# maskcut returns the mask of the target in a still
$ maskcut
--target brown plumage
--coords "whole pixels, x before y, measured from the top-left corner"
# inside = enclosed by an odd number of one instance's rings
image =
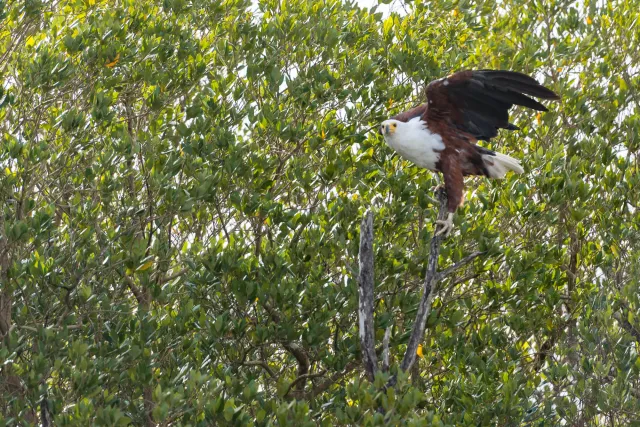
[[[492,151],[476,145],[477,140],[489,140],[498,135],[498,129],[516,130],[520,129],[509,122],[509,110],[514,104],[540,111],[547,111],[546,107],[529,96],[551,100],[559,100],[559,96],[527,75],[509,71],[479,70],[475,71],[461,71],[430,83],[426,89],[427,102],[395,116],[383,123],[381,129],[387,143],[404,157],[420,166],[443,173],[448,199],[449,218],[441,232],[450,231],[453,214],[462,203],[463,187],[463,177],[469,175],[480,175],[492,178],[502,178],[509,170],[519,173],[524,171],[517,160],[506,155]]]

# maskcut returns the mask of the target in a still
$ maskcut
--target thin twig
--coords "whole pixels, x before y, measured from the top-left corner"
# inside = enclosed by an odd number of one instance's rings
[[[65,329],[70,330],[81,329],[83,325],[65,325],[61,326],[57,326],[44,328],[45,329],[53,331],[61,331]],[[40,332],[38,328],[25,325],[13,325],[12,330],[16,328],[25,330],[33,332]]]
[[[472,261],[479,256],[484,254],[486,252],[478,251],[465,257],[453,265],[438,273],[436,277],[435,282],[439,282],[441,281],[462,267],[468,264]]]
[[[187,272],[188,271],[187,267],[182,269],[174,273],[159,280],[159,284],[163,284],[173,280],[181,276]]]
[[[259,366],[263,368],[272,378],[276,378],[277,376],[269,366],[266,361],[260,361],[262,360],[258,361],[247,361],[243,363],[243,365],[248,366]]]

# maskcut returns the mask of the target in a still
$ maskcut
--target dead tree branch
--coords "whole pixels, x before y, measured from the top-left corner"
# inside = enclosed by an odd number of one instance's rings
[[[390,362],[389,345],[392,327],[388,326],[385,331],[383,342],[382,365],[382,371],[386,373],[389,369]]]
[[[366,373],[370,381],[373,381],[377,367],[377,359],[375,351],[374,321],[373,317],[374,301],[374,278],[373,233],[373,216],[371,211],[366,212],[361,224],[360,237],[359,262],[358,288],[359,290],[359,330],[361,349],[363,361]]]
[[[445,236],[441,235],[436,235],[434,230],[434,235],[431,241],[427,270],[423,288],[423,294],[418,309],[412,332],[407,347],[405,354],[400,366],[403,371],[409,371],[415,362],[418,345],[423,340],[426,327],[426,322],[431,310],[432,302],[435,295],[438,274],[437,269],[441,243]],[[447,201],[446,192],[440,188],[437,194],[440,205],[438,216],[438,220],[445,220],[447,213]],[[394,385],[397,380],[396,375],[389,380],[390,385]]]

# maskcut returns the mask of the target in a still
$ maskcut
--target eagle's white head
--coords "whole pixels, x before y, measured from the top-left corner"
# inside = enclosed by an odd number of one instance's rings
[[[445,148],[442,138],[438,135],[430,132],[425,123],[420,117],[415,117],[406,122],[393,119],[389,119],[382,122],[379,131],[384,136],[385,142],[388,145],[402,157],[414,163],[419,166],[434,170],[436,169],[436,164],[439,160],[441,151]]]
[[[402,132],[403,128],[406,123],[393,119],[389,119],[382,122],[380,129],[380,133],[386,138],[390,137],[398,131]]]
[[[404,145],[410,143],[414,140],[420,140],[426,138],[425,131],[426,127],[424,122],[418,116],[406,122],[393,119],[386,120],[381,123],[380,132],[384,137],[386,143],[397,150],[397,145],[400,144]]]

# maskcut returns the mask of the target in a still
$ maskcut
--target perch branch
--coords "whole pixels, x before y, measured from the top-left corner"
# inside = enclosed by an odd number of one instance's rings
[[[440,246],[444,236],[435,234],[431,241],[427,270],[423,288],[423,293],[416,318],[406,352],[400,367],[407,372],[414,364],[416,357],[416,352],[419,344],[423,339],[426,326],[426,322],[431,310],[432,301],[435,295],[436,285],[436,278],[439,276],[437,272],[438,259],[440,251]],[[440,207],[438,215],[438,220],[445,220],[447,213],[447,199],[446,192],[441,189],[438,193],[438,198],[440,202]]]
[[[358,278],[359,300],[359,306],[358,310],[359,318],[359,329],[360,341],[363,363],[369,380],[373,381],[377,367],[377,359],[375,351],[374,321],[373,317],[374,294],[374,272],[373,239],[373,216],[371,211],[367,211],[361,223],[359,257],[359,273]]]
[[[416,358],[416,352],[419,344],[423,339],[425,331],[427,319],[430,313],[433,299],[435,295],[436,286],[438,277],[437,268],[441,242],[445,237],[442,235],[436,235],[434,229],[434,235],[431,241],[430,250],[426,275],[423,287],[423,293],[411,334],[404,357],[401,363],[400,368],[405,372],[410,370],[415,362]],[[445,189],[439,189],[437,194],[440,205],[438,216],[438,220],[444,220],[447,215],[447,198]],[[387,387],[391,387],[395,385],[397,381],[397,376],[393,375],[389,380]]]

